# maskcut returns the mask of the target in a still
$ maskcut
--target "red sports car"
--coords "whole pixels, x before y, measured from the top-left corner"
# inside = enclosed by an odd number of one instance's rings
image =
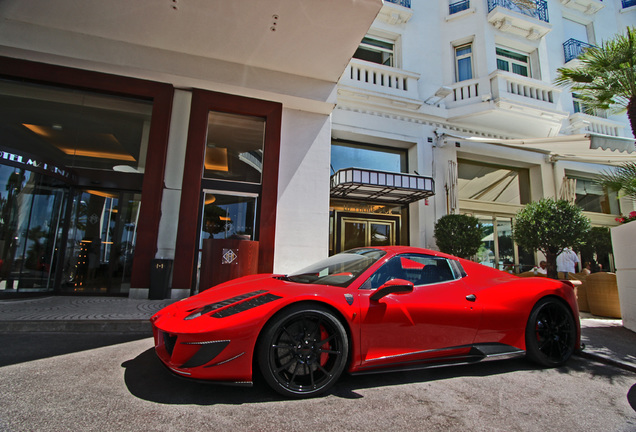
[[[151,318],[157,355],[170,370],[180,376],[228,384],[251,385],[255,368],[259,368],[267,383],[283,395],[294,397],[310,397],[327,391],[344,371],[355,375],[393,370],[407,370],[451,364],[473,363],[481,360],[522,356],[549,367],[563,365],[580,345],[578,309],[573,287],[569,282],[544,278],[522,278],[443,253],[418,248],[398,246],[356,249],[340,253],[290,275],[255,275],[232,280],[164,308]]]

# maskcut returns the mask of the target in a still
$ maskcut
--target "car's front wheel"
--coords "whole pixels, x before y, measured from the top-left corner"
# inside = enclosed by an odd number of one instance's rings
[[[266,326],[260,340],[257,355],[260,368],[264,378],[273,389],[287,397],[312,397],[327,391],[337,380],[345,368],[348,356],[349,344],[346,332],[342,324],[328,309],[318,306],[299,305],[284,311]]]
[[[530,315],[526,329],[526,351],[529,359],[547,367],[555,367],[563,365],[571,356],[575,349],[577,333],[573,316],[569,308],[561,301],[555,298],[543,298],[535,305]]]

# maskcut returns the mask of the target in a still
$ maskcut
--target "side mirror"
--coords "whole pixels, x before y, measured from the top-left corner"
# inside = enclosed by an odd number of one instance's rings
[[[380,287],[370,296],[370,300],[374,301],[378,301],[387,295],[392,294],[404,294],[413,292],[414,286],[412,282],[402,279],[393,279],[388,281]]]

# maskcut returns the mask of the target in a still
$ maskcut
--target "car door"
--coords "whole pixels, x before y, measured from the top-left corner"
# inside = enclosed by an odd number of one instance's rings
[[[359,294],[361,309],[361,355],[363,369],[395,363],[401,363],[461,354],[469,351],[478,329],[481,311],[462,278],[465,274],[457,262],[451,264],[447,259],[428,255],[405,254],[394,257],[377,270],[361,287]],[[371,299],[371,295],[383,284],[392,279],[402,279],[414,283],[412,292],[389,294],[378,300]]]

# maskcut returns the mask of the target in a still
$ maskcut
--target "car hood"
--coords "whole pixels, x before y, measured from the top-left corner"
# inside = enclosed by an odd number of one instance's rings
[[[287,303],[292,296],[294,300],[306,296],[316,297],[316,290],[333,289],[343,292],[341,288],[303,284],[287,281],[282,275],[262,274],[239,278],[208,289],[197,295],[181,300],[162,309],[151,318],[151,322],[157,327],[176,326],[181,329],[196,327],[203,321],[208,321],[210,317],[215,319],[240,317],[242,319],[266,315],[279,302]]]

